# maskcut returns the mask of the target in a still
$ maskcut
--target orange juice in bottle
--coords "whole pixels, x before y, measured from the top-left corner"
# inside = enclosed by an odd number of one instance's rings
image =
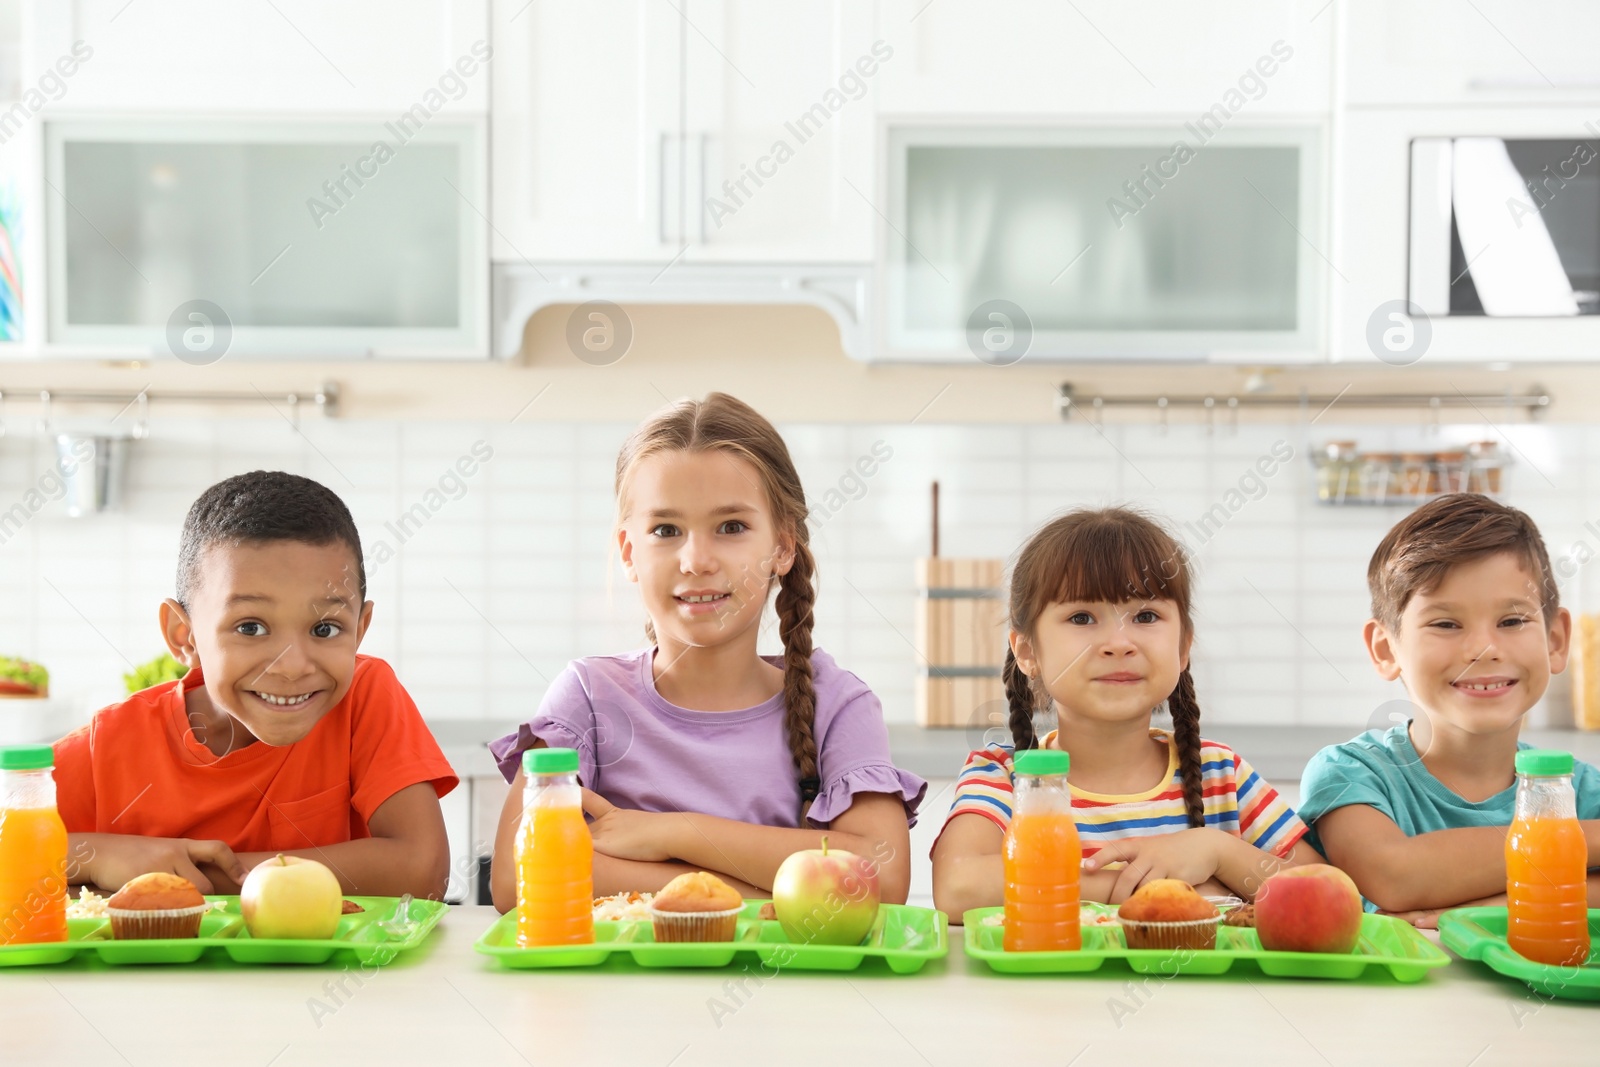
[[[593,943],[593,841],[583,814],[577,751],[567,748],[528,749],[523,755],[523,768],[526,779],[522,817],[516,843],[518,945],[528,947]]]
[[[1586,885],[1587,847],[1582,827],[1577,818],[1572,776],[1575,761],[1569,752],[1529,749],[1518,752],[1515,761],[1518,778],[1515,812],[1506,843],[1508,915],[1507,942],[1516,952],[1533,961],[1558,966],[1583,966],[1590,951]]]
[[[52,748],[46,744],[0,748],[0,945],[63,941],[67,939],[66,900],[67,831],[56,809]]]
[[[1015,794],[1013,815],[1004,840],[1003,855],[1005,878],[1003,948],[1009,952],[1078,950],[1082,946],[1079,914],[1081,847],[1072,812],[1068,783],[1069,758],[1067,752],[1045,749],[1018,753],[1014,765]]]

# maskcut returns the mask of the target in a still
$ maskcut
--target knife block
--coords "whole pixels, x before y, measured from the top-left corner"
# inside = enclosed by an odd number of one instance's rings
[[[1004,687],[1000,676],[1007,647],[1006,606],[1002,589],[1004,560],[927,557],[916,561],[918,595],[915,644],[920,657],[916,691],[917,722],[924,727],[990,726],[996,710],[1004,720]]]

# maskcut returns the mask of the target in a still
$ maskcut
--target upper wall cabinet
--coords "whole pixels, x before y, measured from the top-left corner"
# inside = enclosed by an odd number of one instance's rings
[[[698,259],[868,260],[872,250],[874,84],[896,60],[892,44],[873,38],[870,5],[851,0],[688,0],[684,12],[693,23],[684,36],[684,123],[679,179],[684,188],[685,219],[676,232],[680,243],[694,244]]]
[[[1352,105],[1544,105],[1600,99],[1600,4],[1553,0],[1346,0],[1343,7],[1348,102]]]
[[[201,365],[223,358],[481,358],[488,354],[488,256],[480,204],[484,202],[484,119],[442,120],[415,127],[370,119],[338,122],[302,116],[289,119],[168,120],[113,118],[44,124],[46,283],[51,356],[175,358]]]
[[[1134,4],[1105,0],[1008,0],[1004,3],[970,0],[881,0],[878,34],[895,48],[895,60],[885,67],[880,86],[880,105],[887,113],[1076,115],[1207,111],[1218,105],[1230,114],[1321,113],[1329,109],[1330,43],[1335,25],[1324,0],[1295,0],[1233,5],[1198,4],[1184,0],[1155,0]]]
[[[81,111],[249,112],[253,113],[407,111],[419,106],[429,111],[484,112],[488,101],[487,56],[494,47],[487,28],[486,0],[272,0],[161,0],[157,3],[116,0],[29,0],[22,89],[35,88],[62,56],[89,54],[70,77],[41,87],[53,107]]]
[[[492,11],[498,57],[493,96],[495,259],[594,262],[683,259],[702,262],[867,260],[871,255],[873,90],[884,63],[885,46],[874,47],[869,6],[847,0],[678,0],[597,0],[581,4],[500,0]]]
[[[492,15],[497,54],[491,115],[494,260],[631,260],[660,258],[680,209],[667,204],[666,175],[678,125],[682,44],[678,14],[666,3],[637,0],[593,0],[587,3],[528,3],[524,0],[496,0]]]

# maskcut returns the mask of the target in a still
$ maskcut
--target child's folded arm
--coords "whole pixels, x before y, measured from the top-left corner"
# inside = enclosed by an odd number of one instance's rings
[[[1212,830],[1224,839],[1219,843],[1219,860],[1215,877],[1233,892],[1248,900],[1253,900],[1259,892],[1263,883],[1274,874],[1292,867],[1323,862],[1322,858],[1303,837],[1295,842],[1287,854],[1280,856],[1221,831]]]
[[[286,850],[282,853],[317,860],[333,870],[346,894],[396,897],[409,893],[418,898],[441,900],[447,887],[449,868],[449,846],[438,797],[432,783],[421,782],[403,788],[380,804],[367,823],[370,837],[303,849]],[[276,852],[243,853],[239,858],[247,869],[278,854]],[[238,892],[234,886],[224,892]]]
[[[1164,834],[1110,841],[1086,861],[1086,874],[1111,874],[1114,883],[1106,902],[1122,904],[1142,883],[1158,878],[1176,878],[1196,886],[1212,879],[1239,896],[1252,900],[1267,877],[1285,868],[1319,861],[1314,849],[1303,840],[1297,841],[1283,858],[1224,831],[1201,827]],[[1116,862],[1127,864],[1119,870],[1104,871],[1105,865]]]
[[[975,908],[1001,905],[1003,898],[1004,875],[1002,854],[1004,832],[986,816],[968,812],[953,816],[942,830],[932,852],[934,905],[954,922],[959,922],[965,911]]]
[[[625,891],[654,892],[680,874],[702,869],[716,874],[747,898],[759,898],[768,895],[769,890],[751,884],[734,874],[726,873],[716,865],[697,867],[671,859],[660,861],[641,861],[608,856],[597,849],[594,856],[593,891],[597,897]],[[522,800],[525,777],[519,768],[513,776],[497,827],[490,873],[491,896],[494,906],[503,914],[516,906],[516,834],[523,812]]]
[[[849,808],[832,820],[827,830],[772,827],[697,813],[646,813],[606,806],[603,812],[590,808],[592,793],[586,793],[586,810],[596,817],[592,825],[597,851],[629,858],[659,859],[657,855],[635,856],[631,847],[608,844],[608,819],[627,824],[649,820],[649,849],[660,849],[671,857],[695,865],[697,869],[728,870],[742,881],[769,891],[781,863],[796,851],[819,848],[825,835],[829,848],[853,853],[876,865],[883,901],[904,904],[910,889],[909,829],[904,801],[897,794],[857,793]],[[631,831],[623,830],[622,839],[638,836]]]
[[[621,859],[595,852],[593,868],[593,892],[596,897],[612,895],[621,892],[657,892],[674,878],[682,874],[703,871],[714,874],[747,899],[763,899],[770,896],[770,889],[755,886],[729,873],[713,868],[694,866],[673,860],[656,862]],[[506,902],[505,912],[516,903],[514,879]],[[496,899],[497,908],[502,901]]]
[[[160,872],[176,874],[188,879],[203,893],[235,893],[248,867],[223,841],[148,837],[139,835],[100,833],[70,833],[69,837],[68,860],[65,876],[68,885],[84,884],[115,891],[133,878],[146,873]]]
[[[1490,826],[1455,828],[1407,836],[1390,818],[1371,806],[1357,804],[1338,807],[1317,819],[1317,831],[1330,862],[1348,872],[1363,894],[1385,912],[1404,912],[1453,907],[1505,891],[1506,873],[1504,857],[1506,828]]]

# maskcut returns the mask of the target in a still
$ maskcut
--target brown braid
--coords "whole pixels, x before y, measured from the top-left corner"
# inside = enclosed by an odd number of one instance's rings
[[[1038,744],[1034,723],[1035,696],[1031,680],[1019,666],[1013,652],[1008,649],[1003,668],[1003,677],[1009,708],[1009,723],[1014,743],[1014,750],[1019,752],[1036,748]]]
[[[1187,667],[1181,673],[1176,687],[1168,699],[1168,708],[1173,721],[1173,743],[1177,746],[1179,767],[1182,780],[1184,801],[1190,827],[1205,826],[1201,761],[1200,712],[1193,679]]]
[[[817,759],[817,748],[813,730],[816,707],[812,660],[812,635],[815,595],[811,579],[814,572],[814,560],[805,539],[805,526],[797,530],[793,565],[782,577],[775,605],[784,652],[784,679],[785,725],[792,757],[801,783],[802,811],[806,810],[820,787]]]

